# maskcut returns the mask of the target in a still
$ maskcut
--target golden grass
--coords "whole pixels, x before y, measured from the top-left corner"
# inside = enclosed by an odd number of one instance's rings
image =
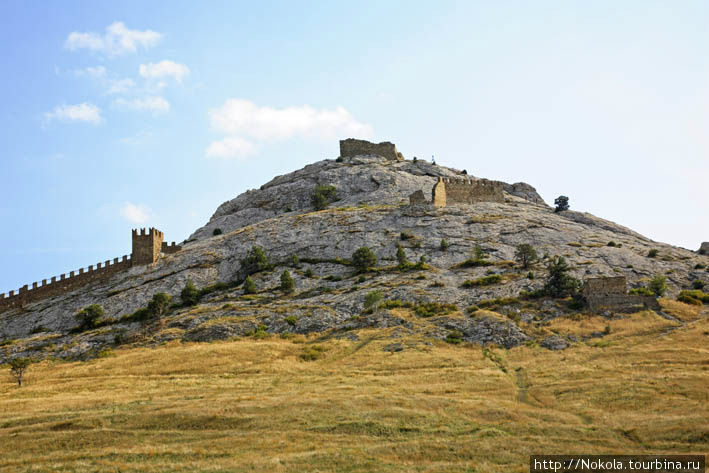
[[[431,343],[415,336],[392,340],[392,329],[360,331],[360,341],[309,339],[304,344],[278,338],[197,344],[172,343],[156,348],[117,349],[112,357],[85,362],[68,363],[47,361],[31,366],[25,387],[13,386],[4,366],[0,391],[0,471],[133,472],[255,471],[272,472],[336,471],[349,472],[435,471],[440,472],[527,472],[528,455],[542,453],[705,453],[709,444],[709,323],[704,313],[683,326],[646,311],[616,321],[588,316],[579,320],[557,319],[544,328],[562,333],[583,333],[612,327],[604,345],[580,342],[565,351],[553,352],[536,346],[482,350],[478,345]],[[301,361],[300,355],[314,343],[326,349],[317,361]],[[383,352],[382,346],[400,340],[406,350],[395,353]]]

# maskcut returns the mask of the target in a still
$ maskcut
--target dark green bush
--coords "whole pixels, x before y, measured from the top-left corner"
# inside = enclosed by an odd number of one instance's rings
[[[292,326],[295,326],[298,320],[298,317],[294,316],[288,316],[284,318],[284,320],[285,322]]]
[[[492,274],[484,277],[472,280],[467,280],[462,283],[461,287],[466,288],[471,288],[475,287],[486,286],[496,284],[502,281],[503,277],[498,274]]]
[[[255,294],[257,291],[256,285],[252,278],[249,275],[245,280],[243,284],[243,289],[245,294]]]
[[[639,287],[641,288],[634,288],[629,290],[628,292],[630,295],[651,296],[655,296],[655,295],[652,291],[647,288],[643,287]]]
[[[544,287],[544,292],[547,296],[554,297],[565,297],[576,294],[581,286],[581,282],[567,273],[571,269],[566,262],[565,258],[561,256],[555,256],[547,265],[547,278]]]
[[[371,268],[375,267],[377,263],[377,259],[376,255],[372,252],[370,248],[366,247],[360,247],[353,253],[352,258],[352,264],[357,271],[358,272],[366,272]]]
[[[659,252],[657,249],[650,249],[647,256],[651,258],[658,256]]]
[[[562,195],[558,197],[554,200],[555,206],[555,212],[559,212],[564,211],[569,209],[569,198],[566,196]]]
[[[415,238],[415,237],[412,233],[404,231],[406,232],[400,232],[400,239],[403,241]]]
[[[312,278],[314,275],[313,271],[311,268],[307,268],[304,273],[304,276],[308,278]]]
[[[105,313],[103,308],[97,304],[93,304],[84,308],[75,314],[75,318],[79,323],[78,330],[88,330],[97,326],[100,318],[104,316]]]
[[[197,304],[200,298],[200,291],[196,287],[191,279],[188,279],[184,287],[181,292],[180,296],[183,304],[189,306]]]
[[[516,246],[515,258],[519,264],[520,263],[522,267],[526,269],[538,259],[538,256],[536,251],[532,245],[524,243]]]
[[[329,204],[337,199],[337,192],[335,186],[329,185],[319,185],[315,187],[315,188],[311,197],[311,201],[316,210],[322,210],[326,208]]]
[[[446,337],[446,342],[452,344],[460,344],[462,341],[462,334],[460,331],[454,330],[450,332],[449,332]]]
[[[293,292],[295,288],[295,283],[288,270],[284,270],[280,277],[280,290],[287,294],[289,294]]]
[[[442,239],[440,243],[440,250],[443,251],[447,251],[449,247],[449,243],[444,239]]]
[[[694,280],[692,283],[692,288],[696,290],[701,290],[704,288],[705,284],[703,281],[699,280]]]
[[[678,295],[677,300],[681,302],[693,305],[702,305],[702,301],[699,300],[687,294],[682,294],[682,293]]]
[[[402,246],[398,243],[397,242],[397,246],[396,259],[397,259],[399,268],[404,268],[408,266],[409,262],[406,256],[406,254]]]
[[[215,228],[213,231],[213,236],[221,235],[223,232],[221,228]]]
[[[160,317],[164,316],[168,312],[172,298],[171,296],[165,293],[155,293],[152,298],[148,304],[147,309],[151,317]]]
[[[663,296],[667,289],[666,280],[665,276],[657,275],[652,278],[648,284],[647,288],[655,295],[659,297]]]
[[[704,269],[707,267],[703,264],[699,263],[694,266],[694,269]]]
[[[458,307],[454,304],[449,304],[434,302],[425,302],[416,304],[414,311],[418,316],[427,318],[436,315],[445,315],[457,311]]]
[[[262,271],[268,268],[269,264],[267,256],[263,248],[259,246],[253,246],[250,250],[246,257],[241,260],[242,271],[249,275]]]
[[[680,297],[687,298],[691,298],[706,304],[709,304],[709,293],[705,293],[700,290],[684,290],[679,293],[678,300],[681,300]]]
[[[379,305],[383,297],[382,291],[378,290],[369,292],[365,297],[364,304],[364,309],[367,310],[375,311]]]

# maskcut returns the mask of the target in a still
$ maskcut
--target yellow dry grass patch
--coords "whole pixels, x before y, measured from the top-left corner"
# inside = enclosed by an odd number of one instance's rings
[[[472,471],[526,472],[528,455],[539,453],[705,453],[709,444],[709,382],[709,326],[705,314],[685,326],[642,312],[621,320],[584,320],[586,331],[612,325],[609,346],[578,343],[566,351],[554,352],[535,346],[522,346],[508,351],[467,344],[455,346],[416,337],[392,339],[396,329],[358,331],[360,341],[307,339],[304,344],[278,338],[197,344],[175,342],[156,348],[117,349],[113,357],[81,363],[44,362],[31,366],[26,387],[18,389],[3,372],[0,394],[0,471],[144,472],[245,471],[281,472],[326,471],[362,472],[423,471],[451,472]],[[320,360],[301,362],[300,354],[314,343],[326,348]],[[383,352],[382,346],[399,341],[406,347],[401,353]],[[558,319],[550,327],[571,332],[571,322]]]

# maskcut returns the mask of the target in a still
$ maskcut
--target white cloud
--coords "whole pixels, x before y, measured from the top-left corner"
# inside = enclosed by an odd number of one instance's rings
[[[135,83],[132,79],[126,78],[122,79],[112,79],[108,80],[107,84],[107,94],[119,94],[124,93],[135,86]]]
[[[227,137],[223,139],[224,140],[212,142],[206,151],[207,157],[220,158],[226,159],[244,157],[252,154],[256,149],[256,145],[250,141],[237,137]]]
[[[103,52],[109,55],[117,55],[136,52],[139,47],[146,49],[158,43],[162,36],[160,33],[150,30],[130,30],[121,22],[114,22],[106,28],[106,32],[102,35],[94,32],[71,32],[65,41],[64,47],[73,51],[80,49],[87,49],[91,51]]]
[[[162,97],[158,96],[154,96],[150,97],[146,97],[141,99],[133,99],[129,100],[122,98],[115,99],[113,103],[117,107],[141,111],[144,110],[150,111],[155,115],[167,112],[170,110],[170,105],[168,101]]]
[[[97,66],[93,67],[87,67],[87,68],[74,71],[74,74],[79,77],[87,76],[92,78],[99,79],[106,77],[107,72],[105,66]]]
[[[102,120],[99,108],[93,104],[87,103],[80,103],[82,104],[70,105],[62,105],[55,107],[52,112],[47,112],[43,115],[47,121],[55,120],[70,122],[85,122],[95,124],[99,124]]]
[[[120,211],[120,215],[126,220],[132,223],[141,224],[147,221],[150,217],[151,212],[149,208],[142,204],[134,204],[130,202],[125,202],[125,204],[121,207]]]
[[[332,109],[317,109],[307,105],[280,109],[259,106],[247,100],[241,99],[229,99],[219,108],[210,110],[210,119],[213,128],[228,135],[244,135],[260,140],[273,140],[284,139],[300,136],[324,139],[332,139],[336,137],[354,137],[367,138],[372,135],[372,126],[359,122],[343,106]]]
[[[158,79],[164,77],[173,77],[177,82],[181,82],[184,76],[188,75],[190,72],[189,68],[183,64],[176,63],[169,60],[165,60],[155,63],[141,64],[139,68],[139,74],[143,77],[150,79]]]

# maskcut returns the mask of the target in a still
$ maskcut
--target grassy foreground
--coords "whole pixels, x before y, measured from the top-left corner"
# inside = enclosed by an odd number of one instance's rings
[[[610,335],[582,342],[556,353],[533,345],[507,350],[431,342],[417,337],[400,339],[405,351],[385,353],[381,347],[393,341],[388,330],[359,332],[360,341],[270,338],[199,344],[171,344],[153,348],[118,348],[112,356],[87,362],[44,362],[31,366],[25,386],[16,388],[3,365],[0,382],[0,471],[132,472],[238,472],[245,471],[290,472],[320,471],[365,472],[416,471],[467,472],[526,472],[530,453],[707,453],[709,443],[709,322],[700,309],[674,302],[669,307],[683,322],[671,322],[648,311],[610,322],[597,316],[555,320],[546,330],[583,335],[610,326]],[[307,352],[319,359],[308,361],[300,359]]]

